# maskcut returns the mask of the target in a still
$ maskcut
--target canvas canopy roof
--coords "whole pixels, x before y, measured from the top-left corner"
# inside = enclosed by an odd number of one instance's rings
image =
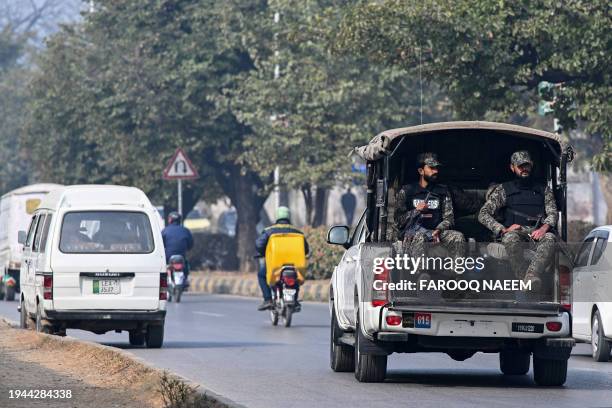
[[[362,158],[368,161],[374,161],[392,153],[394,147],[401,138],[409,136],[421,135],[431,133],[458,130],[490,130],[498,134],[503,133],[515,136],[531,138],[542,138],[551,142],[558,148],[559,152],[563,151],[567,146],[560,136],[556,134],[544,131],[516,125],[492,122],[480,121],[456,121],[454,122],[445,122],[428,124],[387,130],[377,135],[366,145],[354,148],[354,152]]]

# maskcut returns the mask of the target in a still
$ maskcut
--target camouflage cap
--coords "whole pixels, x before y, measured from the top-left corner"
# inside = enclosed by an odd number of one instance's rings
[[[533,160],[532,160],[528,151],[522,150],[524,151],[517,151],[512,154],[511,159],[511,164],[519,166],[523,164],[528,163],[533,164]]]
[[[437,167],[442,166],[442,164],[438,159],[437,154],[430,152],[424,152],[426,153],[422,153],[417,156],[417,162],[419,166],[427,165],[431,167]]]

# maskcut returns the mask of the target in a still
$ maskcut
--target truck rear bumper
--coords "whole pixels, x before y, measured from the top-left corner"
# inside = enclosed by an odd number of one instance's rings
[[[485,352],[494,353],[506,350],[521,350],[532,353],[535,357],[556,360],[565,360],[569,358],[571,351],[575,344],[575,339],[568,337],[531,339],[526,340],[507,338],[466,337],[450,337],[419,335],[397,332],[378,332],[373,341],[363,338],[360,341],[361,352],[366,354],[387,355],[396,352],[404,353],[427,352],[436,352],[451,353],[457,350],[473,352]]]
[[[499,314],[485,314],[412,311],[381,308],[376,327],[371,327],[365,332],[372,335],[376,332],[392,332],[441,337],[475,337],[521,339],[534,339],[554,337],[570,337],[571,331],[570,313],[564,312],[547,315]],[[390,325],[387,321],[388,316],[395,316],[394,324]],[[401,323],[397,324],[397,317],[401,317]]]

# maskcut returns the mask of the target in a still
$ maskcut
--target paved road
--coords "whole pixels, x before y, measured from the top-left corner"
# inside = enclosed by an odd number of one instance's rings
[[[469,360],[457,363],[442,353],[393,355],[389,358],[388,378],[384,384],[358,384],[351,373],[333,373],[328,367],[328,310],[325,304],[305,303],[302,313],[294,315],[294,328],[271,327],[266,314],[255,310],[257,300],[237,297],[213,295],[188,295],[181,304],[169,304],[164,348],[157,350],[129,347],[127,333],[110,333],[100,336],[76,330],[67,333],[72,336],[126,349],[156,366],[170,370],[204,385],[209,389],[245,406],[254,408],[295,407],[410,407],[471,406],[496,407],[612,407],[612,362],[596,363],[591,360],[587,345],[579,345],[572,356],[566,385],[562,388],[542,388],[534,386],[531,376],[505,378],[499,372],[497,355],[478,354]],[[0,302],[0,314],[17,322],[16,303]]]

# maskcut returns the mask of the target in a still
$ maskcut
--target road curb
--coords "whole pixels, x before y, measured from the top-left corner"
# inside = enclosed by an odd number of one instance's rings
[[[261,297],[261,292],[256,277],[252,274],[248,275],[232,273],[222,274],[212,274],[200,272],[193,272],[190,276],[190,292],[198,293],[224,294],[257,297]],[[306,281],[300,290],[302,300],[324,302],[328,302],[328,296],[329,280],[318,280],[316,281]]]

